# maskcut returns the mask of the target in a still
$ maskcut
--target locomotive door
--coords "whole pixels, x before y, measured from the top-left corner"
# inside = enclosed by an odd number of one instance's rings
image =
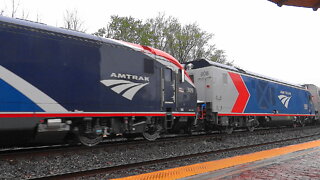
[[[171,111],[174,109],[176,101],[175,93],[176,87],[175,79],[176,77],[172,70],[167,68],[163,68],[161,72],[161,82],[162,102],[161,100],[163,110],[166,111]]]

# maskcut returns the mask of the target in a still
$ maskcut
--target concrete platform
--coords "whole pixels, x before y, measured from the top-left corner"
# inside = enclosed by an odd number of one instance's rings
[[[189,180],[193,179],[202,180],[217,179],[226,180],[233,179],[231,180],[254,179],[297,179],[301,180],[314,179],[320,179],[320,147],[316,147],[318,148],[313,148],[295,152],[280,156],[272,158],[239,165],[233,167],[192,176],[181,179],[185,180]]]
[[[149,180],[168,179],[166,180],[179,179],[188,180],[195,179],[199,180],[220,179],[320,179],[320,140],[273,149],[237,156],[219,160],[212,161],[186,166],[160,171],[144,174],[122,178],[119,179],[124,180],[133,180],[142,179]]]

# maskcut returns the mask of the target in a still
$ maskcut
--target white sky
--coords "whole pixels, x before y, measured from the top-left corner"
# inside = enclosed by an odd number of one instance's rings
[[[77,10],[79,16],[84,22],[88,33],[96,32],[100,28],[105,26],[109,20],[111,15],[128,16],[141,19],[152,18],[156,17],[159,12],[163,12],[168,16],[172,16],[178,18],[182,24],[197,22],[202,30],[215,34],[213,41],[219,49],[225,50],[229,60],[234,60],[234,64],[244,69],[274,78],[283,80],[297,84],[311,83],[320,86],[320,51],[318,51],[320,47],[320,10],[315,12],[311,9],[285,6],[280,7],[266,0],[203,0],[199,1],[181,0],[163,0],[159,1],[141,0],[136,1],[128,0],[50,0],[20,0],[19,15],[23,9],[28,15],[28,19],[36,21],[37,13],[42,22],[50,25],[63,27],[63,16],[66,10]],[[10,10],[11,4],[11,0],[0,0],[0,9],[5,10],[5,16]]]

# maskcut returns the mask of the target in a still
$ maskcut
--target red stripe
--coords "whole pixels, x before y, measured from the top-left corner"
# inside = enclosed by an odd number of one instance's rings
[[[28,114],[22,113],[24,114],[0,114],[0,118],[4,118],[25,117],[117,117],[136,116],[165,116],[165,114],[163,113],[104,113],[100,113],[94,114],[96,113],[40,113]]]
[[[13,118],[28,117],[35,117],[35,115],[33,114],[0,114],[0,118]]]
[[[167,115],[164,113],[20,113],[22,114],[19,113],[15,114],[0,114],[0,118],[13,118],[32,117],[39,117],[43,118],[48,117],[119,117],[138,116],[152,116],[163,117]],[[174,116],[195,116],[195,113],[173,113]]]
[[[249,99],[250,95],[243,80],[240,75],[232,72],[229,72],[229,74],[238,92],[239,93],[236,101],[233,107],[231,112],[236,113],[240,113],[244,112],[244,110]]]
[[[218,114],[218,116],[315,116],[315,114],[240,114],[227,113],[223,114]]]
[[[140,49],[146,50],[155,55],[163,57],[175,65],[180,69],[182,70],[184,69],[182,65],[179,62],[179,61],[169,54],[163,51],[159,50],[158,49],[147,46],[136,44],[128,42],[122,41],[122,42],[132,46],[134,46]],[[191,78],[190,77],[186,71],[184,71],[186,76],[187,76],[188,79],[192,82]]]
[[[192,114],[188,113],[190,114],[178,113],[179,114],[173,113],[173,116],[191,116],[189,117],[193,116],[197,116],[196,115],[195,113],[190,113]]]
[[[179,69],[183,69],[182,65],[179,62],[179,61],[174,58],[174,57],[167,53],[163,51],[159,50],[158,49],[147,46],[136,44],[128,42],[122,41],[122,42],[141,49],[146,50],[155,55],[156,55],[166,58],[168,60],[172,63],[176,65]]]

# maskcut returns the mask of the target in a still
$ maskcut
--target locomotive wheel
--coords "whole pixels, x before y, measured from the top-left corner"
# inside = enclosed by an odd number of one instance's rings
[[[160,133],[162,128],[160,125],[156,125],[158,126],[152,128],[148,128],[147,130],[142,133],[143,137],[149,141],[153,141],[160,137]]]
[[[83,144],[87,146],[94,146],[100,143],[103,139],[104,138],[100,135],[93,134],[79,133],[78,135],[79,141]]]
[[[142,133],[143,137],[149,141],[154,141],[158,138],[160,137],[160,132],[156,131],[154,132],[144,132]]]

